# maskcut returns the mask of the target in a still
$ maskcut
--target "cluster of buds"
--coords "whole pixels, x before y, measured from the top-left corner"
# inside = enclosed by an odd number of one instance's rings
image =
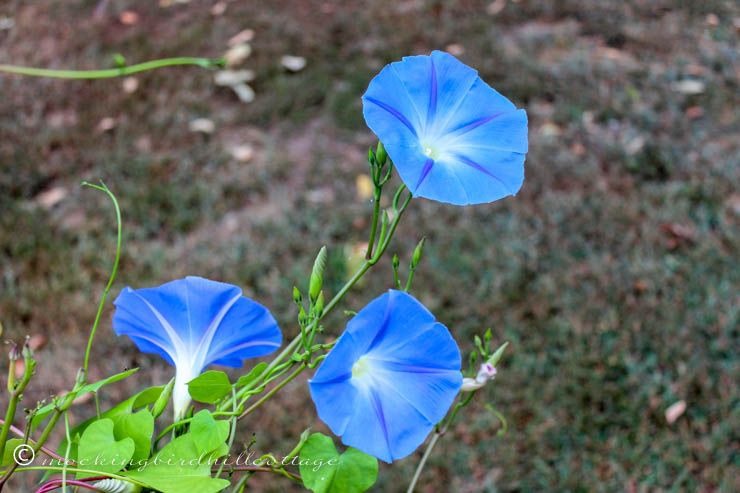
[[[489,380],[493,380],[497,373],[496,366],[500,360],[509,342],[505,342],[484,362],[481,365],[475,378],[467,377],[463,378],[461,392],[470,392],[475,391],[483,387]],[[486,343],[484,348],[480,339],[476,335],[476,345],[484,355],[488,353],[487,348],[490,337],[490,329],[486,334]]]

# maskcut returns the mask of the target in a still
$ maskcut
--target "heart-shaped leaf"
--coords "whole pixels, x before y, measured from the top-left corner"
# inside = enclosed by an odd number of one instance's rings
[[[211,466],[214,460],[227,452],[226,445],[219,446],[217,452],[205,456],[199,451],[203,448],[198,446],[192,432],[177,438],[168,444],[150,460],[146,466],[137,468],[127,471],[124,475],[141,482],[162,493],[180,493],[185,492],[216,493],[230,485],[229,481],[211,477]]]
[[[337,451],[331,438],[319,433],[315,433],[306,441],[301,450],[299,458],[300,472],[305,487],[316,493],[361,493],[370,488],[376,482],[378,469],[377,459],[351,447],[340,456]]]
[[[209,410],[200,410],[193,418],[190,424],[190,433],[198,450],[201,455],[215,450],[227,440],[230,430],[230,426],[228,422],[224,420],[215,420]]]
[[[188,383],[188,390],[191,397],[195,400],[203,403],[214,404],[233,391],[227,375],[223,372],[219,371],[210,370],[203,373]]]
[[[116,439],[120,440],[128,437],[134,440],[135,449],[132,460],[138,462],[148,458],[151,450],[151,439],[154,429],[154,418],[148,409],[143,409],[136,413],[120,415],[114,424],[114,435]]]
[[[129,464],[135,450],[135,444],[133,438],[125,438],[117,442],[114,435],[114,423],[112,419],[104,418],[91,423],[82,434],[79,443],[77,453],[77,461],[80,468],[94,470],[103,473],[115,473],[121,470]],[[93,474],[79,473],[77,479],[93,476]]]

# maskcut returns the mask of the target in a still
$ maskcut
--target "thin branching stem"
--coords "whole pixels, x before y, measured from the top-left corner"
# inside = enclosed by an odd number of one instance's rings
[[[116,68],[97,70],[58,70],[0,64],[0,72],[29,76],[66,79],[99,79],[120,77],[165,67],[189,65],[194,65],[206,68],[216,68],[224,64],[224,59],[213,59],[189,57],[176,57],[150,61],[128,66],[124,66]]]

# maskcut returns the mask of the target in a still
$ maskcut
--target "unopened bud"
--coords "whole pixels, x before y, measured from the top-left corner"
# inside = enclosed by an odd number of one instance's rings
[[[33,356],[33,351],[30,345],[30,337],[26,335],[26,339],[23,346],[22,353],[24,359],[31,359]]]
[[[294,302],[299,306],[302,302],[302,296],[300,292],[297,287],[293,287],[293,294]]]
[[[12,361],[16,361],[20,358],[21,354],[21,353],[17,345],[18,344],[12,343],[12,345],[9,354],[9,359]]]
[[[152,416],[156,419],[162,414],[170,400],[172,394],[175,381],[175,378],[172,378],[164,388],[155,402],[152,408]]]
[[[411,262],[411,269],[415,268],[418,264],[421,258],[423,251],[423,249],[426,239],[424,236],[417,245],[414,251]]]
[[[490,356],[487,362],[491,364],[492,366],[496,367],[509,343],[505,342]]]
[[[387,153],[382,143],[383,142],[379,142],[377,147],[376,156],[377,165],[382,166],[386,163],[387,157]]]
[[[320,292],[316,300],[314,308],[316,317],[320,317],[323,311],[324,305],[324,297],[323,292],[324,291]]]
[[[309,296],[312,303],[315,303],[321,290],[323,281],[323,274],[326,266],[327,256],[327,251],[325,246],[322,246],[315,260],[313,267],[309,285]]]
[[[495,376],[497,372],[496,368],[492,365],[487,362],[482,364],[476,377],[475,380],[483,384],[487,382],[488,380],[492,380]]]

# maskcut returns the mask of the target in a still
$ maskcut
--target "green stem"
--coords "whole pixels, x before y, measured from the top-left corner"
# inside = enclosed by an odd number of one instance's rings
[[[34,372],[35,362],[31,356],[24,351],[24,364],[24,374],[20,382],[11,389],[11,384],[14,384],[13,379],[9,374],[8,387],[10,395],[8,406],[4,420],[0,432],[0,457],[4,456],[7,439],[17,410],[17,406],[22,397],[22,394],[29,382]],[[9,468],[5,475],[0,480],[0,490],[7,479],[12,473],[13,468]],[[14,373],[15,369],[15,361],[11,360],[10,371]]]
[[[109,279],[100,301],[94,323],[89,338],[84,358],[83,373],[86,380],[89,358],[93,341],[97,330],[106,298],[115,278],[119,263],[121,250],[122,228],[121,214],[117,199],[104,183],[101,182],[102,186],[91,184],[83,181],[82,185],[91,187],[104,192],[108,194],[112,201],[116,212],[117,228],[117,242],[115,260]]]
[[[377,225],[379,216],[380,204],[380,200],[382,191],[382,187],[376,186],[374,192],[374,207],[370,233],[366,255],[366,259],[371,259],[377,230]]]
[[[444,425],[441,429],[438,427],[428,445],[417,467],[408,489],[406,493],[413,493],[415,487],[420,477],[422,471],[437,442],[448,430],[460,409],[466,406],[470,401],[475,393],[475,391],[471,391],[463,401],[458,402]]]
[[[27,426],[25,432],[11,425],[10,430],[18,436],[24,439],[24,443],[29,443],[32,447],[37,443],[28,437],[30,430],[30,426]],[[58,460],[60,463],[64,461],[64,458],[53,451],[43,446],[39,450],[52,458]],[[70,460],[70,465],[76,465],[75,462]],[[0,420],[0,424],[4,424],[4,421]]]
[[[228,450],[230,451],[233,445],[235,437],[237,425],[237,419],[236,415],[231,418],[231,428],[229,437],[228,442]],[[232,385],[232,395],[234,406],[234,411],[236,414],[236,394],[235,389]],[[222,472],[225,465],[225,461],[223,461],[220,466],[215,476],[219,476]]]
[[[245,417],[255,410],[259,407],[270,398],[284,386],[291,381],[301,373],[306,367],[305,363],[301,363],[299,367],[295,370],[287,377],[274,387],[267,393],[261,397],[258,401],[244,411],[237,419],[241,419]]]
[[[65,431],[67,443],[64,460],[62,472],[62,492],[66,493],[67,470],[68,466],[68,460],[71,448],[71,444],[72,442],[70,434],[69,423],[69,415],[68,411],[64,411],[65,425]]]
[[[58,70],[0,64],[0,72],[30,76],[69,79],[94,79],[111,78],[129,75],[136,73],[165,67],[187,65],[196,65],[205,68],[212,68],[217,67],[223,64],[223,59],[212,59],[188,57],[178,57],[155,60],[133,65],[110,69],[96,70]]]
[[[367,259],[325,307],[321,314],[313,320],[311,330],[315,329],[318,325],[336,306],[353,286],[359,281],[369,268],[376,264],[386,250],[399,222],[413,195],[408,195],[400,207],[398,205],[402,192],[407,188],[402,185],[396,193],[393,203],[396,214],[386,235],[381,234],[379,246],[372,259]],[[302,340],[302,334],[298,334],[283,350],[279,355],[272,360],[261,374],[237,393],[237,397],[241,399],[249,390],[262,380],[290,354],[294,352]],[[298,368],[298,373],[306,368],[304,363]],[[228,402],[220,406],[218,411],[223,411]],[[238,418],[240,419],[248,414],[248,409]],[[289,379],[295,378],[292,374]]]
[[[430,455],[441,435],[437,433],[435,433],[429,443],[421,459],[412,479],[408,489],[406,493],[413,493],[414,489],[424,467]]]

